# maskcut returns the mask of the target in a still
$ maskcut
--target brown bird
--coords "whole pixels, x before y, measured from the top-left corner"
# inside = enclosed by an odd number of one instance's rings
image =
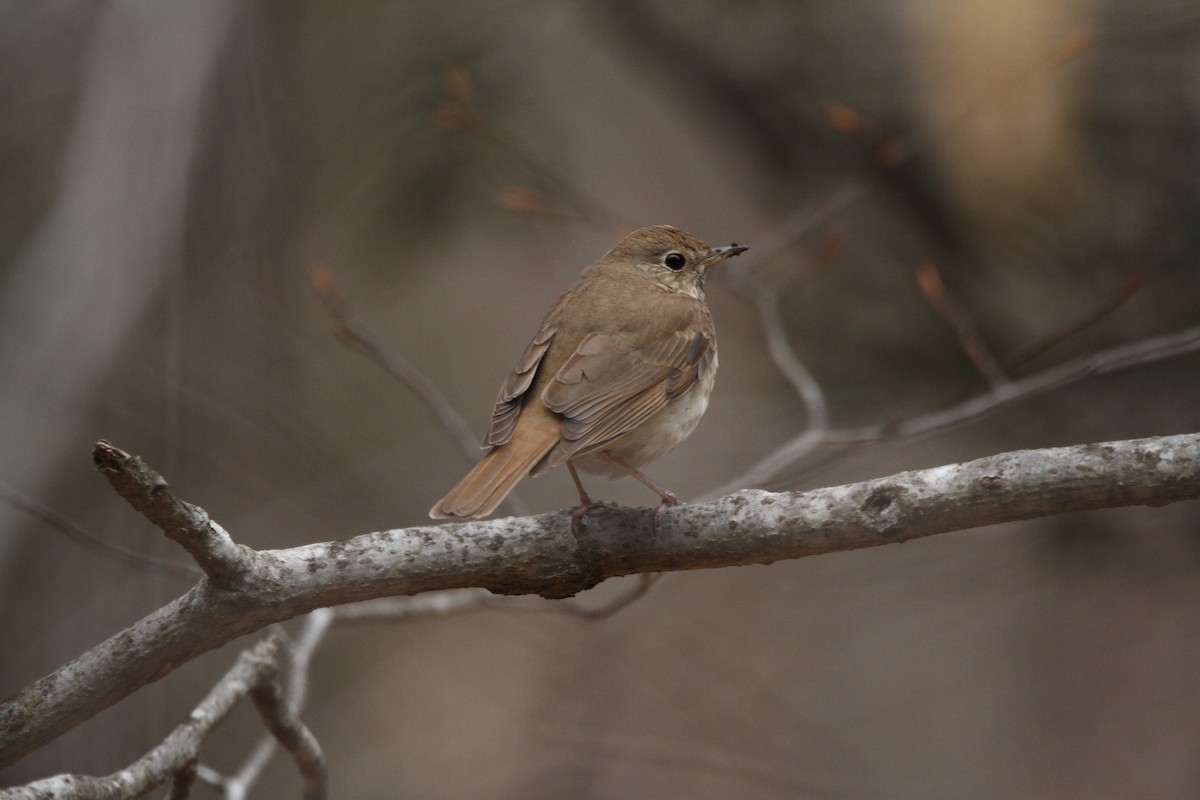
[[[717,349],[714,327],[703,290],[706,276],[712,265],[749,249],[741,245],[711,248],[691,235],[669,225],[636,229],[582,273],[576,283],[557,299],[499,391],[483,446],[489,453],[429,513],[435,519],[484,517],[491,513],[526,474],[537,475],[565,463],[578,490],[582,510],[595,505],[582,486],[575,467],[613,477],[630,474],[661,496],[663,504],[679,504],[675,495],[641,473],[637,468],[673,449],[693,431],[706,408],[715,381]]]

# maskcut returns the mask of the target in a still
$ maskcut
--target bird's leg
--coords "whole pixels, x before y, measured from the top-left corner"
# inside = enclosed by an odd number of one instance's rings
[[[573,520],[576,524],[580,517],[592,508],[601,507],[616,507],[616,503],[594,500],[586,491],[571,460],[566,462],[570,475],[580,496],[580,504],[572,513]]]
[[[661,497],[662,505],[671,506],[680,505],[682,501],[672,492],[659,484],[628,463],[608,451],[599,451],[600,456],[638,480]]]

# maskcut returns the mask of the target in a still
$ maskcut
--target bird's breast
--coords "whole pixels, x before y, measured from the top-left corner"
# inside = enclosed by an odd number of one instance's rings
[[[706,410],[715,382],[717,362],[714,352],[714,360],[690,389],[670,402],[643,423],[603,448],[635,467],[640,467],[666,454],[687,438],[695,429]],[[588,472],[616,477],[624,476],[624,472],[595,455],[590,454],[574,459],[573,463]]]

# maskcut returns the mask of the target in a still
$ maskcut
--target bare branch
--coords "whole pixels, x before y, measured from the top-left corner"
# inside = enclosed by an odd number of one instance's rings
[[[195,579],[204,574],[192,564],[172,561],[143,554],[109,542],[77,525],[52,509],[1,484],[0,495],[7,503],[38,518],[68,538],[87,548],[137,569],[162,571]]]
[[[994,388],[1007,383],[1008,377],[986,344],[971,314],[948,291],[940,273],[932,263],[923,263],[916,268],[916,279],[922,294],[954,332],[963,351],[987,383]]]
[[[310,275],[311,284],[326,310],[338,326],[337,335],[344,344],[357,350],[400,382],[420,399],[454,441],[469,463],[474,463],[481,455],[480,438],[475,434],[434,382],[405,358],[382,345],[366,327],[355,318],[338,290],[328,269],[319,267],[313,269]],[[527,509],[515,492],[505,499],[505,507],[520,515],[527,514]]]
[[[279,626],[276,633],[287,654],[286,678],[287,694],[286,701],[295,714],[300,714],[306,706],[309,670],[312,657],[334,621],[334,609],[320,608],[310,613],[306,618],[300,636],[293,642]],[[220,779],[220,785],[227,800],[241,800],[246,797],[275,753],[278,742],[276,736],[268,734],[262,738],[234,776]]]
[[[388,596],[477,586],[498,593],[567,597],[617,575],[754,564],[905,541],[929,535],[1059,513],[1134,505],[1160,505],[1200,496],[1200,433],[1176,436],[1017,452],[805,493],[738,492],[709,503],[660,509],[599,509],[573,527],[570,512],[383,531],[349,539],[274,551],[247,551],[247,574],[234,590],[204,582],[0,705],[0,767],[4,767],[179,665],[244,634],[318,608]]]
[[[229,586],[241,578],[249,566],[244,554],[221,527],[210,519],[203,509],[176,498],[161,475],[152,470],[140,459],[117,448],[107,441],[102,440],[94,447],[93,460],[97,468],[107,479],[116,492],[187,551],[216,585]]]
[[[436,614],[450,614],[483,607],[496,597],[484,589],[469,588],[430,592],[413,596],[387,597],[341,606],[334,610],[337,622],[355,623],[398,620],[413,616]]]
[[[1122,345],[1076,358],[1001,385],[952,406],[912,417],[905,420],[850,429],[831,429],[818,436],[807,430],[785,443],[743,473],[712,492],[717,495],[726,494],[741,487],[763,485],[821,445],[847,445],[923,434],[971,421],[1004,405],[1050,391],[1091,377],[1160,361],[1200,351],[1200,325],[1179,332]]]
[[[645,596],[661,576],[661,573],[653,572],[637,574],[637,580],[632,590],[609,602],[598,606],[585,606],[574,600],[564,602],[560,604],[549,604],[548,608],[561,611],[588,620],[596,620],[607,619]]]
[[[820,385],[792,348],[780,314],[778,293],[759,284],[753,289],[754,301],[767,345],[770,358],[803,403],[807,416],[807,433],[817,437],[823,436],[828,424],[828,411],[824,393]]]
[[[557,215],[574,219],[602,230],[620,229],[631,230],[638,226],[608,208],[577,183],[539,156],[536,151],[524,146],[519,139],[483,114],[475,103],[469,74],[462,66],[456,65],[447,69],[443,76],[447,97],[434,113],[434,121],[445,128],[466,130],[476,133],[522,163],[547,194],[554,198]],[[544,198],[539,194],[519,190],[526,196],[519,198],[502,189],[496,198],[500,206],[513,213],[523,214],[548,212]]]
[[[721,273],[736,283],[746,275],[752,274],[757,268],[779,256],[804,237],[831,221],[869,193],[872,187],[866,179],[858,176],[851,176],[841,180],[835,189],[825,197],[800,204],[794,211],[766,235],[755,240],[753,248],[735,262],[723,264]]]
[[[1092,377],[1168,359],[1200,350],[1200,325],[1176,333],[1146,339],[1075,358],[996,388],[992,391],[970,399],[949,408],[914,417],[896,424],[887,424],[831,432],[826,438],[827,443],[853,443],[921,434],[969,421],[1006,404],[1050,391]]]
[[[314,736],[298,718],[284,697],[283,691],[278,682],[272,679],[260,683],[251,689],[251,696],[271,733],[294,758],[304,782],[304,800],[324,800],[327,792],[327,776],[323,754]]]
[[[58,800],[138,797],[169,780],[173,781],[171,797],[184,797],[196,770],[196,753],[209,734],[228,714],[239,700],[262,682],[271,680],[276,671],[274,639],[266,638],[253,648],[242,653],[232,669],[223,677],[189,716],[188,721],[179,726],[161,743],[128,767],[108,776],[98,777],[64,774],[41,780],[22,786],[0,791],[2,800],[29,800],[52,797]]]
[[[324,267],[315,267],[310,274],[310,283],[325,309],[337,326],[337,336],[344,344],[357,350],[415,394],[455,442],[470,463],[476,461],[480,454],[480,437],[476,435],[433,381],[406,359],[382,345],[377,339],[351,312],[348,305],[338,290],[330,271]]]
[[[198,761],[193,758],[174,774],[170,791],[166,800],[186,800],[195,781],[198,769]]]
[[[1021,351],[1004,359],[1003,364],[1006,370],[1011,370],[1037,358],[1062,342],[1095,325],[1115,311],[1139,290],[1145,280],[1139,275],[1134,275],[1124,281],[1117,291],[1105,302],[1082,318],[1073,322]]]

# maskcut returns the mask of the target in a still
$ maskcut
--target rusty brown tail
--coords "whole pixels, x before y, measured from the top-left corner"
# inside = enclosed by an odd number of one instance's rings
[[[535,430],[518,431],[512,441],[491,451],[444,497],[431,509],[430,516],[435,519],[472,519],[488,516],[500,504],[513,488],[557,442],[557,431],[547,431],[548,435],[537,436]]]

